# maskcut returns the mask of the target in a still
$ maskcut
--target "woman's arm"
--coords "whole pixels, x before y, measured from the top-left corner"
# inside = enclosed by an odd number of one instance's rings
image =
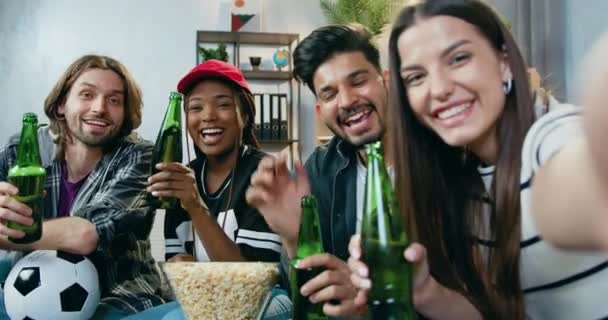
[[[608,59],[608,34],[606,34],[595,45],[586,60],[580,80],[584,80],[581,92],[585,133],[582,138],[569,144],[542,167],[535,178],[533,189],[533,207],[537,225],[544,239],[560,247],[580,249],[600,249],[608,251]]]

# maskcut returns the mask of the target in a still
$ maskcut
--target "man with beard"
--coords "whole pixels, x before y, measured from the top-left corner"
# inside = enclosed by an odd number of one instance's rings
[[[145,190],[150,167],[153,146],[131,131],[140,126],[142,102],[140,89],[124,65],[106,56],[86,55],[71,64],[46,98],[44,109],[51,126],[38,128],[38,136],[42,165],[47,171],[43,212],[44,217],[42,238],[30,244],[20,245],[10,242],[7,237],[19,238],[25,235],[21,232],[7,227],[5,221],[12,221],[27,225],[32,223],[30,208],[12,198],[18,190],[6,181],[8,169],[14,164],[19,137],[15,135],[0,152],[0,249],[0,259],[6,268],[0,276],[5,277],[12,265],[26,252],[47,249],[88,256],[98,270],[101,295],[101,302],[92,319],[118,319],[165,302],[160,297],[160,280],[151,255],[148,237],[153,223],[153,212],[146,204]],[[4,303],[0,299],[0,318],[6,318]]]
[[[294,52],[294,73],[299,80],[307,85],[316,96],[316,112],[335,135],[327,144],[316,148],[304,166],[295,162],[295,178],[287,169],[285,156],[275,159],[267,158],[261,161],[256,172],[252,177],[247,196],[248,202],[259,210],[271,228],[281,237],[288,259],[295,255],[301,215],[300,200],[302,196],[312,193],[318,200],[319,218],[325,254],[312,256],[299,262],[298,268],[324,267],[325,271],[302,286],[301,293],[315,303],[322,303],[324,314],[333,316],[348,308],[354,308],[350,300],[355,294],[349,278],[350,273],[345,262],[348,257],[348,241],[355,232],[363,210],[363,199],[366,168],[365,144],[385,138],[385,125],[383,119],[387,101],[387,86],[380,67],[378,50],[371,42],[371,34],[361,27],[333,26],[317,28],[298,45]],[[390,150],[385,150],[387,159],[391,159]]]

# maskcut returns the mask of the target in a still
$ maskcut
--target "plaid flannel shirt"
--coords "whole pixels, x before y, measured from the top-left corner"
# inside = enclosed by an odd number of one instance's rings
[[[98,270],[101,293],[101,302],[129,313],[138,312],[165,302],[160,296],[160,279],[150,249],[149,236],[154,219],[154,211],[147,206],[145,188],[147,184],[153,148],[152,144],[133,134],[123,139],[111,152],[106,154],[87,178],[75,198],[70,215],[84,218],[95,224],[99,239],[97,248],[89,257]],[[47,194],[44,201],[44,215],[46,219],[58,216],[62,162],[55,159],[56,147],[52,140],[51,131],[46,127],[39,129],[38,135],[42,164],[47,170],[47,178],[45,188]],[[0,152],[0,181],[7,181],[8,170],[16,159],[16,152],[19,136],[13,136],[7,145]],[[21,253],[2,251],[4,257],[12,255],[18,258]]]

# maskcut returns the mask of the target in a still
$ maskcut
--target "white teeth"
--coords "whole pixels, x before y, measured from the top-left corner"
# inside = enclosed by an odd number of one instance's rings
[[[361,119],[367,112],[368,111],[361,111],[349,117],[345,120],[345,123],[348,123],[357,121]]]
[[[437,115],[438,118],[443,120],[454,116],[458,114],[471,107],[471,103],[469,103],[457,106],[448,109],[441,112]]]
[[[95,125],[100,126],[107,126],[108,124],[104,122],[92,120],[87,120],[89,121],[85,121],[86,123]]]
[[[208,129],[204,129],[202,130],[202,134],[218,134],[223,132],[223,129],[215,128],[212,128]]]

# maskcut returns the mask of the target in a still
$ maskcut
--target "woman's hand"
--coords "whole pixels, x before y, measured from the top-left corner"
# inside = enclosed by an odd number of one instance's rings
[[[202,207],[206,210],[207,206],[201,198],[197,188],[195,175],[192,169],[180,163],[175,162],[171,163],[157,163],[155,168],[161,171],[153,175],[148,180],[149,186],[146,190],[154,196],[159,197],[173,197],[179,199],[183,208],[188,212],[194,212],[194,209]]]

